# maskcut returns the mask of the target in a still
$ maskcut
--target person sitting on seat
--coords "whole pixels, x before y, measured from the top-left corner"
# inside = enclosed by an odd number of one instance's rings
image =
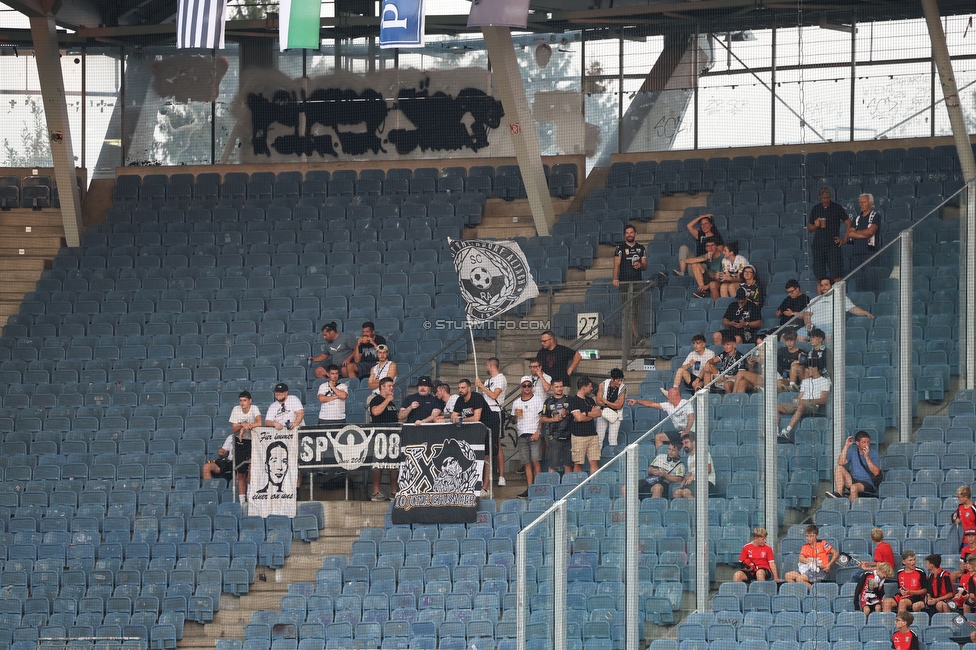
[[[214,478],[223,478],[229,483],[233,477],[234,445],[235,447],[234,436],[232,433],[227,438],[222,446],[217,452],[217,458],[209,460],[202,466],[202,477],[204,481]]]
[[[881,612],[884,598],[884,589],[885,581],[890,579],[895,575],[892,567],[888,563],[882,562],[877,565],[874,571],[865,572],[858,581],[855,588],[854,597],[855,608],[861,611],[867,617],[873,612]]]
[[[793,402],[781,403],[776,407],[780,415],[793,414],[789,424],[779,433],[780,442],[791,442],[790,434],[804,416],[821,413],[829,398],[830,380],[820,376],[819,368],[816,362],[807,360],[805,368],[805,378],[801,383],[797,399]]]
[[[742,568],[734,573],[733,580],[737,582],[767,581],[771,578],[777,582],[780,580],[775,562],[773,550],[766,542],[768,535],[765,528],[758,527],[753,530],[753,541],[745,544],[740,554],[739,560]]]
[[[910,627],[914,622],[914,617],[912,613],[905,611],[897,613],[895,620],[895,631],[892,635],[891,646],[893,650],[918,650],[921,648],[918,636]],[[976,638],[976,632],[973,632],[971,637]]]
[[[840,555],[838,551],[825,541],[818,539],[819,528],[813,524],[809,524],[805,530],[806,544],[801,547],[798,563],[798,571],[790,571],[785,575],[786,582],[796,582],[805,583],[808,587],[813,584],[827,579],[829,572]]]
[[[657,455],[652,461],[647,471],[647,477],[639,484],[639,498],[649,497],[656,498],[666,497],[669,484],[680,482],[685,474],[685,465],[681,458],[681,444],[677,440],[668,442],[666,451]]]
[[[877,488],[874,481],[882,475],[878,453],[871,448],[870,434],[862,430],[847,438],[838,458],[834,473],[835,485],[835,490],[826,492],[826,496],[830,498],[842,498],[847,491],[851,503],[860,496],[871,497],[877,497]]]

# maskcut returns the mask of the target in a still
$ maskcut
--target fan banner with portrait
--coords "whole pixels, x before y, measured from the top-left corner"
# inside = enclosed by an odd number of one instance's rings
[[[392,512],[393,524],[432,523],[475,523],[484,469],[486,427],[479,423],[469,423],[461,426],[451,424],[429,425],[404,425],[401,432],[402,454],[397,491]]]
[[[278,430],[269,426],[252,430],[252,456],[250,468],[250,481],[248,489],[248,515],[263,517],[271,515],[295,516],[297,507],[298,447],[298,437],[296,432],[286,429]]]
[[[532,276],[527,259],[517,243],[509,241],[469,240],[449,240],[449,245],[458,277],[462,296],[465,302],[467,319],[471,326],[492,320],[525,301],[538,296],[538,288]]]

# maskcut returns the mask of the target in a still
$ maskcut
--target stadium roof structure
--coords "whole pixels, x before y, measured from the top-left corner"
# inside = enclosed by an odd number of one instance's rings
[[[717,33],[737,32],[781,26],[841,26],[859,22],[923,18],[922,3],[917,0],[810,0],[767,2],[760,0],[715,0],[662,2],[633,0],[531,0],[528,32],[553,33],[574,30],[604,30],[616,36],[637,37],[686,32]],[[164,44],[169,37],[175,40],[176,0],[7,0],[6,5],[27,15],[54,14],[59,27],[74,33],[61,34],[63,45],[123,44],[131,46]],[[336,18],[322,18],[322,38],[359,38],[378,34],[379,18],[374,16],[376,4],[373,0],[336,0]],[[277,20],[274,3],[259,2],[257,6],[268,6],[269,18],[232,21],[228,26],[228,40],[248,36],[277,36]],[[427,17],[427,33],[451,35],[473,31],[467,27],[467,11],[454,15],[433,15]],[[942,16],[972,13],[972,0],[939,0],[939,9]],[[2,30],[3,44],[30,44],[29,30]]]

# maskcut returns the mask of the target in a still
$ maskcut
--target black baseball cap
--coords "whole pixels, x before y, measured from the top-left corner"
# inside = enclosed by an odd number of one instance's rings
[[[245,390],[244,390],[239,393],[239,398],[243,398],[252,399],[252,397],[249,391]]]
[[[431,380],[429,376],[422,376],[418,379],[417,386],[426,386],[430,387],[432,385]]]
[[[280,392],[288,392],[289,389],[287,384],[282,382],[278,382],[273,388],[273,392],[277,393]]]

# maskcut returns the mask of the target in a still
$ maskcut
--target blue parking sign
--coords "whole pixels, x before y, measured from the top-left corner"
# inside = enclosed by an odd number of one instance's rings
[[[382,4],[380,28],[380,48],[403,47],[423,47],[424,31],[424,0],[382,0]]]

